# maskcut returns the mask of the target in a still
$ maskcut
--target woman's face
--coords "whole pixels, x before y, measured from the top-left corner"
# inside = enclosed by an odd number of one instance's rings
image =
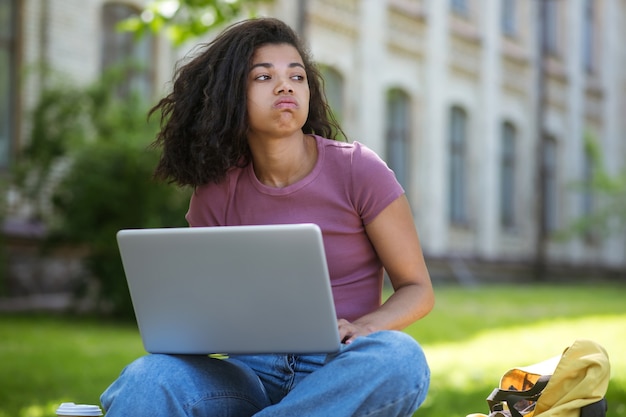
[[[247,105],[249,129],[248,138],[278,138],[288,136],[302,129],[308,117],[310,94],[307,77],[302,58],[295,47],[288,44],[269,44],[259,47],[254,53],[247,83]]]

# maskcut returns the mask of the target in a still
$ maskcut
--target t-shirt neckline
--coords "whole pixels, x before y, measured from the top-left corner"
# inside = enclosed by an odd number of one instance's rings
[[[286,195],[297,191],[305,187],[313,181],[318,176],[322,169],[325,152],[325,148],[322,144],[322,138],[317,135],[311,135],[315,140],[318,153],[316,162],[312,170],[303,178],[293,183],[281,188],[269,186],[264,184],[259,181],[254,172],[253,162],[247,165],[247,171],[250,181],[257,190],[262,193],[272,195]]]

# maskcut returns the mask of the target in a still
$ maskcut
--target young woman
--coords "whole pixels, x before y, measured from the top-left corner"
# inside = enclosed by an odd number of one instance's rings
[[[155,144],[163,149],[155,177],[195,188],[186,218],[191,226],[213,226],[315,222],[322,228],[342,344],[340,352],[330,355],[238,355],[224,360],[192,355],[148,355],[130,364],[101,397],[108,417],[135,415],[166,416],[290,416],[410,416],[425,399],[431,374],[419,344],[400,330],[429,313],[435,301],[409,204],[393,173],[375,153],[363,145],[332,140],[341,130],[331,117],[324,98],[321,77],[293,30],[277,19],[266,18],[243,21],[228,28],[177,71],[172,91],[152,109],[161,113],[162,127]],[[383,268],[387,273],[395,292],[381,305]]]

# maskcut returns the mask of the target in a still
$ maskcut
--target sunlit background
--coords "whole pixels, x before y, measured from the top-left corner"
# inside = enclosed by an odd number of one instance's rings
[[[425,337],[438,388],[466,390],[479,379],[484,385],[512,361],[511,366],[556,354],[580,334],[595,336],[613,349],[624,345],[625,311],[610,295],[623,296],[626,277],[626,95],[626,2],[619,0],[0,0],[0,311],[13,319],[16,313],[71,310],[126,318],[133,317],[113,233],[124,227],[183,226],[189,191],[149,181],[156,155],[147,149],[158,126],[157,117],[146,121],[146,112],[168,89],[177,62],[227,24],[249,16],[273,16],[285,20],[304,37],[324,75],[327,97],[348,138],[367,144],[385,159],[407,191],[434,284],[447,289],[432,316],[408,330],[418,338]],[[508,317],[490,330],[478,306],[490,302],[477,296],[480,290],[500,283],[535,286],[564,305],[573,297],[564,319],[551,322],[549,310],[526,328],[506,328]],[[572,284],[597,290],[593,297],[607,297],[607,310],[594,315],[604,302],[595,298],[587,311],[585,298],[542,286]],[[11,343],[12,321],[0,332],[0,360],[26,348],[28,337]],[[460,317],[445,317],[447,291],[458,291],[470,305],[454,310]],[[614,415],[626,415],[626,383],[623,378],[614,383],[621,399]],[[34,401],[21,407],[23,416],[46,415],[46,407]],[[515,317],[521,317],[527,300],[518,300],[512,290],[510,305]],[[471,363],[487,364],[495,351],[501,356],[487,372],[471,370]],[[136,345],[123,358],[135,357],[142,350]],[[500,316],[506,307],[499,305],[489,313]],[[483,411],[460,406],[459,414]],[[618,352],[615,369],[626,368]],[[477,328],[476,333],[463,334],[462,327]],[[39,329],[18,320],[18,327]],[[448,332],[450,337],[441,339],[436,332]],[[616,290],[603,292],[603,284]]]

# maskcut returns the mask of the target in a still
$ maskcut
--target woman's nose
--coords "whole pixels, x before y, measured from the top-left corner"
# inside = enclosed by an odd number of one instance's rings
[[[294,91],[289,78],[281,78],[277,84],[275,91],[276,94],[280,94],[293,93]]]

